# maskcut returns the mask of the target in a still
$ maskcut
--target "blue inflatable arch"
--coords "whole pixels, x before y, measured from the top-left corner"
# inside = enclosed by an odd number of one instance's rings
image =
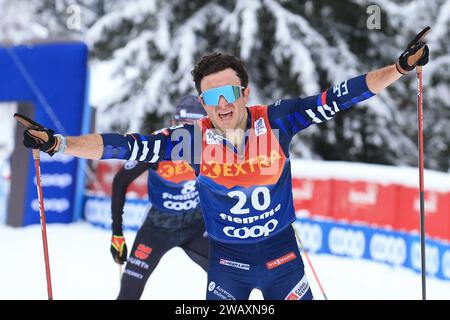
[[[36,121],[65,135],[78,135],[88,133],[90,125],[90,110],[88,104],[88,50],[86,44],[79,42],[68,41],[60,42],[36,43],[16,46],[0,45],[0,102],[16,102],[20,113],[33,117]],[[41,153],[41,169],[45,210],[47,222],[68,223],[81,217],[82,193],[84,186],[84,171],[85,161],[68,156],[57,154],[53,158]],[[22,137],[23,127],[17,124],[15,135],[15,148],[10,160],[11,164],[11,189],[8,203],[7,224],[14,226],[21,226],[39,223],[39,216],[35,178],[34,163],[30,152],[22,146]]]

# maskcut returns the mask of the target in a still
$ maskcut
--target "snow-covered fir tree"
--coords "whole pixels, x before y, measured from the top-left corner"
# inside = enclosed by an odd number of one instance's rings
[[[424,68],[424,120],[426,167],[446,171],[450,169],[450,132],[447,128],[450,117],[450,1],[406,0],[320,0],[310,1],[284,0],[204,0],[194,1],[172,0],[63,0],[55,1],[36,0],[27,2],[27,23],[22,17],[8,18],[8,25],[15,23],[19,41],[23,41],[28,27],[33,26],[28,38],[45,37],[69,37],[86,41],[90,46],[93,84],[92,89],[92,102],[97,109],[97,130],[138,131],[148,127],[148,119],[152,119],[156,127],[161,126],[160,118],[171,111],[180,96],[195,92],[190,72],[194,64],[203,54],[218,51],[229,53],[240,57],[248,67],[252,97],[250,103],[270,103],[278,99],[316,94],[336,83],[394,62],[414,35],[428,24],[434,29],[428,38],[431,51],[430,63]],[[301,157],[416,166],[418,161],[417,142],[416,88],[415,75],[410,75],[402,79],[381,94],[323,124],[312,126],[297,136],[292,143],[293,154]],[[369,5],[376,5],[380,10],[380,29],[368,29]],[[81,24],[75,29],[68,27],[68,19],[73,18],[75,8]],[[20,3],[25,1],[0,0],[0,8],[6,8],[8,2]],[[5,37],[5,33],[0,31],[0,39]]]

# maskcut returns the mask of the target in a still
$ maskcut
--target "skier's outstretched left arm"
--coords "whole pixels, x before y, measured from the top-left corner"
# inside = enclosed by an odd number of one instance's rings
[[[133,160],[144,162],[155,163],[166,160],[183,160],[189,163],[191,162],[190,156],[193,144],[192,141],[194,134],[194,125],[187,124],[173,128],[166,128],[158,131],[151,135],[131,134],[116,134],[112,133],[100,134],[91,134],[79,136],[65,137],[58,134],[54,134],[53,130],[46,128],[33,121],[33,125],[24,131],[24,139],[23,143],[27,148],[38,149],[49,154],[51,156],[58,152],[72,155],[76,157],[96,160],[101,159],[116,159]]]
[[[304,98],[297,98],[280,100],[269,106],[269,118],[271,122],[272,128],[278,128],[284,136],[288,138],[312,124],[325,122],[333,118],[339,111],[347,109],[359,102],[367,99],[379,93],[404,75],[413,70],[418,66],[423,66],[428,62],[429,50],[423,38],[430,29],[427,27],[418,34],[415,37],[407,46],[406,50],[401,54],[396,63],[367,73],[345,81],[317,95]]]

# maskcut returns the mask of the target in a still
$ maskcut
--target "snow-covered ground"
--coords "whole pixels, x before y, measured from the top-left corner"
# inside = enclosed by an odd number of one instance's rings
[[[96,299],[100,300],[115,299],[119,288],[119,267],[113,261],[109,251],[110,241],[110,232],[84,223],[78,223],[70,225],[54,224],[47,226],[54,299]],[[420,275],[408,269],[389,266],[365,260],[358,260],[325,255],[309,254],[329,299],[421,299],[421,282]],[[47,295],[40,226],[33,226],[22,228],[13,228],[0,225],[0,240],[3,245],[0,272],[0,299],[46,299]],[[178,248],[174,248],[163,257],[159,265],[148,281],[142,299],[165,299],[169,300],[182,299],[203,299],[207,282],[206,275],[201,268],[196,265]],[[441,299],[450,300],[450,282],[428,277],[427,284],[428,299]],[[316,299],[322,299],[320,291],[307,265],[307,273]],[[125,233],[129,249],[132,244],[135,236],[134,232]],[[255,289],[251,294],[250,299],[262,299],[262,294]]]

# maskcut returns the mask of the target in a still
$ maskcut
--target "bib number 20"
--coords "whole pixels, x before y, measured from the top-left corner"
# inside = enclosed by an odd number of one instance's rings
[[[252,207],[257,210],[264,210],[268,208],[271,202],[270,193],[268,187],[258,187],[253,190],[250,198]],[[228,196],[232,198],[237,198],[238,202],[230,209],[230,213],[237,214],[246,214],[250,212],[250,208],[246,207],[247,201],[247,197],[245,193],[241,191],[234,191],[228,192]]]

